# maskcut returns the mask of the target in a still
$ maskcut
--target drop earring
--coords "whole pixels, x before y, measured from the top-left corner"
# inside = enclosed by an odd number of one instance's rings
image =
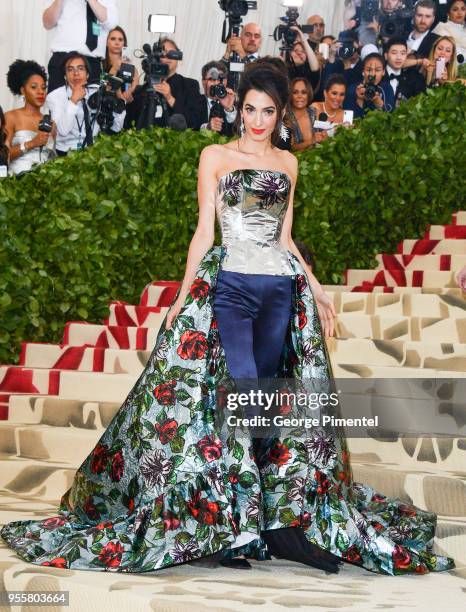
[[[241,115],[240,128],[239,126],[240,136],[243,136],[245,132],[245,128],[243,118]]]
[[[289,130],[282,121],[280,124],[280,131],[279,129],[280,137],[281,139],[286,141],[289,137]]]

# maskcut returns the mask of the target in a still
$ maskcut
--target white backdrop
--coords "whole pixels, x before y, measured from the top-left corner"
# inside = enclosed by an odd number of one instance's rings
[[[200,80],[200,70],[203,64],[210,60],[220,58],[224,50],[221,40],[221,32],[224,13],[220,10],[217,0],[117,0],[120,11],[120,25],[126,30],[130,50],[140,48],[143,43],[155,41],[156,35],[147,33],[147,18],[150,13],[172,14],[177,16],[177,25],[174,37],[184,54],[184,59],[179,66],[179,73]],[[0,23],[2,24],[0,36],[0,104],[5,111],[18,105],[20,101],[14,100],[6,86],[6,73],[11,62],[16,58],[34,59],[46,67],[49,58],[48,35],[42,25],[42,11],[50,5],[51,0],[0,0]],[[278,22],[278,18],[286,12],[279,0],[258,0],[258,10],[249,12],[245,20],[259,23],[263,29],[264,42],[261,49],[261,54],[277,54],[278,44],[269,36]],[[304,23],[308,16],[317,13],[324,18],[326,25],[326,33],[336,34],[342,29],[344,0],[304,0],[303,6],[300,10],[300,23]]]

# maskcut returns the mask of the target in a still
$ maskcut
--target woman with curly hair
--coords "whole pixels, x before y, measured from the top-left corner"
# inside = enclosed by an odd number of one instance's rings
[[[24,106],[20,108],[5,113],[6,143],[9,149],[9,157],[10,163],[9,170],[12,175],[30,171],[34,165],[43,163],[53,156],[54,138],[54,130],[50,133],[39,130],[39,125],[43,117],[41,110],[46,98],[46,90],[47,76],[44,68],[34,61],[26,61],[18,59],[9,67],[7,75],[7,83],[11,92],[15,95],[24,97]]]

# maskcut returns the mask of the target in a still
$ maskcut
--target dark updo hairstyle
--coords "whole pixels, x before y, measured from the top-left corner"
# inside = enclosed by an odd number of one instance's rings
[[[17,58],[10,66],[7,75],[7,86],[14,95],[21,95],[21,89],[28,81],[32,76],[36,75],[41,76],[47,83],[47,74],[44,68],[40,66],[37,62],[31,60],[25,61]]]
[[[328,91],[335,85],[340,85],[344,86],[346,91],[348,86],[345,78],[342,74],[336,73],[337,74],[330,75],[328,79],[326,81],[324,87],[324,91]]]
[[[274,64],[267,62],[255,63],[248,64],[241,76],[237,96],[237,107],[240,112],[243,108],[245,97],[250,90],[255,90],[266,94],[271,97],[276,107],[277,113],[277,121],[271,139],[273,145],[277,145],[280,141],[280,126],[282,119],[283,112],[287,104],[289,89],[289,81],[282,70],[279,70]],[[240,134],[239,128],[241,120],[241,114],[238,112],[235,124],[236,132]]]

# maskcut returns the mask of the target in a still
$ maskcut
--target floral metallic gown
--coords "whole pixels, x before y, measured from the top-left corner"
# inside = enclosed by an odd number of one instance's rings
[[[224,400],[218,390],[229,376],[213,310],[217,274],[236,234],[241,241],[242,224],[251,220],[269,225],[268,244],[257,245],[264,249],[278,249],[278,257],[285,257],[293,275],[292,311],[278,375],[331,385],[332,377],[314,299],[299,260],[277,244],[289,199],[290,179],[285,173],[261,170],[237,170],[222,176],[217,189],[217,216],[222,226],[223,246],[210,249],[202,260],[181,312],[169,331],[162,326],[147,366],[93,450],[78,469],[71,488],[63,495],[57,515],[46,520],[20,521],[3,526],[1,537],[26,561],[41,565],[75,569],[138,572],[155,570],[218,553],[223,555],[242,554],[261,560],[270,558],[260,530],[300,526],[311,542],[356,565],[384,574],[423,573],[454,568],[453,560],[431,553],[436,521],[435,515],[381,495],[367,486],[353,482],[345,439],[309,429],[305,436],[271,437],[264,439],[260,459],[255,457],[251,438],[220,427],[215,417]],[[225,221],[228,217],[231,222],[225,242]]]

